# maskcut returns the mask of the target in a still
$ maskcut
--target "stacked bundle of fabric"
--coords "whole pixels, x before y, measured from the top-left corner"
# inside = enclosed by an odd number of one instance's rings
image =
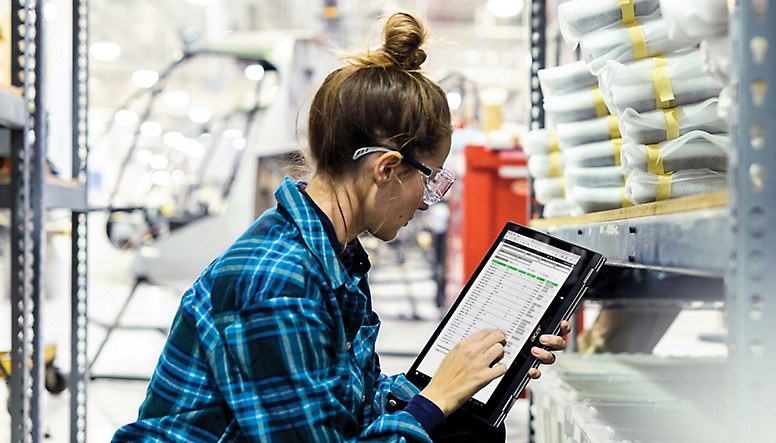
[[[661,0],[660,4],[661,10],[669,26],[669,37],[673,39],[686,40],[700,40],[700,52],[704,71],[711,75],[723,88],[720,94],[719,114],[722,119],[727,119],[727,110],[732,101],[728,87],[732,48],[728,28],[728,21],[729,17],[728,4],[727,0],[687,0],[680,2]],[[750,49],[756,54],[761,51],[767,50],[767,43],[764,47],[755,40]]]
[[[583,61],[567,64],[538,71],[539,80],[544,96],[544,107],[549,121],[554,131],[538,130],[528,134],[523,144],[526,152],[529,156],[529,173],[535,178],[534,189],[538,201],[545,206],[544,217],[580,213],[572,199],[568,198],[566,190],[570,189],[566,181],[565,173],[568,168],[566,154],[568,150],[582,144],[612,140],[620,137],[616,118],[610,114],[604,102],[596,77],[592,75]]]
[[[523,138],[522,145],[524,152],[528,157],[528,172],[533,177],[534,195],[538,203],[543,205],[543,218],[551,218],[571,215],[572,211],[571,205],[565,199],[566,191],[565,182],[563,176],[563,171],[565,167],[565,159],[560,151],[557,138],[552,131],[545,129],[532,130]]]
[[[622,143],[617,117],[612,115],[604,100],[602,92],[598,86],[598,80],[584,60],[538,71],[540,85],[544,96],[544,109],[556,135],[557,143],[565,165],[561,182],[564,186],[565,206],[574,215],[601,210],[619,208],[630,204],[624,197],[624,179],[619,163],[619,154]],[[554,186],[545,188],[546,182],[536,180],[535,191],[538,197],[541,188],[558,189]],[[576,29],[584,30],[589,24],[583,20]],[[585,192],[590,190],[602,188],[603,192]],[[611,191],[614,187],[618,191],[615,199]],[[600,200],[605,193],[605,202]]]
[[[558,138],[566,155],[566,182],[569,196],[585,212],[623,207],[623,195],[630,203],[637,204],[724,188],[729,144],[726,134],[727,124],[718,115],[719,95],[723,86],[714,75],[704,68],[704,57],[697,47],[708,29],[719,29],[716,25],[707,27],[678,25],[675,16],[667,17],[661,13],[661,3],[669,4],[669,11],[680,10],[687,14],[686,3],[654,0],[574,0],[559,6],[559,19],[564,39],[574,48],[579,47],[588,69],[597,76],[600,94],[607,109],[616,119],[621,142],[591,143],[577,127],[567,128],[557,125]],[[693,12],[703,9],[702,3],[708,4],[706,11],[716,9],[720,0],[691,0]],[[564,140],[570,140],[574,146],[564,150]],[[716,24],[716,18],[706,18],[705,24]],[[690,21],[697,19],[698,13],[688,15]]]

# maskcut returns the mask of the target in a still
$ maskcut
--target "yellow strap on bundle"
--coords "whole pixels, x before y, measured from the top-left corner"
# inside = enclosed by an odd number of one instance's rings
[[[613,115],[608,116],[609,129],[610,139],[622,138],[620,133],[618,118]]]
[[[560,177],[560,190],[561,198],[564,198],[565,200],[566,194],[566,190],[565,177]]]
[[[626,198],[626,189],[624,186],[622,189],[622,208],[630,207],[633,206],[633,203],[629,200]]]
[[[559,143],[557,137],[554,133],[550,133],[550,141],[549,150],[550,154],[560,152]]]
[[[667,59],[663,56],[654,56],[653,59],[654,67],[660,67],[667,66]]]
[[[591,93],[593,97],[594,106],[596,111],[596,116],[601,117],[609,115],[609,111],[603,99],[602,92],[601,94],[600,88],[591,88]]]
[[[646,40],[642,27],[636,20],[625,26],[629,34],[632,45],[632,48],[634,56],[634,60],[640,60],[648,57],[648,52]]]
[[[672,177],[671,174],[660,174],[657,176],[658,180],[656,195],[656,201],[661,201],[665,200],[670,199],[671,195],[671,181]]]
[[[675,99],[671,84],[666,67],[664,66],[650,69],[650,74],[652,78],[655,92],[656,105],[658,109],[666,109],[671,107],[671,101]]]
[[[621,166],[621,153],[622,145],[623,143],[621,138],[618,138],[613,140],[614,150],[614,162],[616,166]]]
[[[550,153],[550,177],[557,177],[561,176],[561,164],[560,166],[561,154],[559,153]]]
[[[621,10],[622,16],[622,23],[625,25],[629,24],[635,21],[635,13],[634,9],[633,0],[617,0],[617,4],[618,4]]]
[[[665,173],[662,155],[660,149],[660,144],[651,144],[647,146],[646,154],[647,152],[647,172],[655,174],[663,174]]]
[[[664,109],[664,114],[666,126],[666,140],[672,140],[678,138],[680,135],[680,125],[678,113],[676,109]]]

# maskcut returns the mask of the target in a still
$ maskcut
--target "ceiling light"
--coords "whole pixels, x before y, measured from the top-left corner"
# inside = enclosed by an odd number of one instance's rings
[[[186,139],[183,147],[186,154],[192,157],[196,158],[200,158],[204,156],[205,150],[204,146],[196,140],[190,139]]]
[[[164,101],[169,107],[174,108],[182,108],[189,104],[189,94],[184,91],[169,91],[164,94]]]
[[[152,173],[152,179],[154,184],[161,187],[165,187],[170,185],[172,180],[171,174],[165,171],[160,171],[158,170]]]
[[[182,149],[182,145],[185,140],[185,138],[182,133],[175,131],[170,131],[164,135],[163,139],[165,144],[173,148],[178,149]]]
[[[227,129],[223,132],[223,136],[227,138],[237,138],[242,137],[243,134],[241,130],[232,128],[233,129]]]
[[[161,135],[162,129],[161,124],[152,121],[148,121],[140,124],[140,131],[143,136],[150,138],[155,138]]]
[[[133,126],[137,123],[139,118],[137,113],[131,110],[123,109],[116,112],[114,118],[115,122],[120,125],[125,126]]]
[[[157,154],[152,157],[149,163],[151,168],[157,170],[163,170],[168,166],[169,162],[167,157],[161,154]]]
[[[247,145],[247,141],[244,137],[240,137],[235,139],[232,143],[233,147],[237,150],[244,150]]]
[[[520,13],[523,7],[523,0],[488,0],[487,4],[487,8],[490,13],[497,17],[513,17]]]
[[[263,66],[259,64],[248,65],[244,70],[244,74],[247,79],[254,81],[258,81],[262,80],[265,74],[265,70]]]
[[[155,85],[159,78],[158,72],[151,70],[137,70],[132,75],[132,79],[134,83],[138,86],[142,88],[150,88]]]
[[[203,124],[208,122],[212,117],[212,112],[208,108],[204,107],[196,107],[191,109],[189,113],[189,117],[193,122]]]
[[[90,55],[97,60],[102,61],[112,61],[117,60],[121,53],[121,49],[119,45],[113,42],[96,42],[91,45],[89,51]]]

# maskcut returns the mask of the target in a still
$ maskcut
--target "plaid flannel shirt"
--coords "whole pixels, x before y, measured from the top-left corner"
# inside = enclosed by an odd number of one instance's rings
[[[353,441],[430,441],[426,431],[410,413],[400,410],[391,414],[386,407],[388,393],[405,402],[419,391],[401,375],[389,377],[381,374],[375,346],[380,320],[372,310],[367,285],[360,282],[367,276],[347,272],[338,259],[318,216],[291,179],[286,178],[275,194],[279,206],[263,214],[223,255],[212,262],[183,296],[168,339],[150,383],[137,421],[118,429],[112,441],[216,442],[271,441],[306,442]]]

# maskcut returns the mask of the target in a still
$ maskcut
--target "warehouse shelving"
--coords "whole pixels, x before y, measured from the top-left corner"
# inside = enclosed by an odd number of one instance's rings
[[[0,207],[10,209],[11,300],[12,366],[10,385],[11,442],[42,442],[43,418],[41,412],[41,399],[43,391],[44,350],[42,332],[42,272],[45,212],[57,208],[70,210],[71,260],[71,332],[69,389],[70,393],[70,441],[78,442],[86,440],[86,295],[86,244],[87,224],[86,161],[87,157],[86,134],[87,86],[87,26],[88,8],[86,0],[72,1],[72,181],[49,176],[46,171],[45,33],[43,15],[44,2],[31,0],[15,0],[11,2],[12,32],[11,90],[0,90],[0,127],[9,132],[11,163],[10,180],[0,186]]]
[[[772,201],[776,171],[773,136],[773,126],[776,109],[773,87],[776,59],[768,43],[776,42],[776,31],[771,24],[776,20],[776,7],[769,1],[749,2],[728,2],[730,9],[730,35],[733,43],[730,86],[735,104],[732,110],[730,131],[733,148],[728,170],[729,186],[726,192],[689,197],[566,219],[533,220],[532,225],[558,236],[602,252],[615,267],[640,269],[646,272],[668,272],[711,280],[724,279],[724,307],[728,324],[727,333],[728,356],[718,384],[719,396],[726,402],[724,415],[727,419],[728,441],[761,441],[776,434],[776,423],[768,416],[770,396],[776,391],[776,380],[769,371],[776,363],[776,305],[773,298],[776,276],[769,268],[776,262],[776,216]],[[537,38],[547,30],[545,0],[533,0],[532,5],[532,85],[538,85],[536,72],[544,66],[545,37]],[[532,95],[532,129],[544,126],[540,92]],[[623,278],[619,283],[626,293],[633,282]]]
[[[19,129],[24,126],[26,117],[25,104],[24,96],[12,90],[0,88],[0,127],[7,128]]]
[[[691,196],[614,210],[588,214],[584,216],[534,221],[531,225],[545,230],[559,237],[591,248],[605,255],[610,265],[633,266],[677,272],[685,274],[719,277],[727,267],[729,247],[725,241],[729,227],[729,216],[727,206],[727,191]],[[709,242],[710,237],[719,241]]]

